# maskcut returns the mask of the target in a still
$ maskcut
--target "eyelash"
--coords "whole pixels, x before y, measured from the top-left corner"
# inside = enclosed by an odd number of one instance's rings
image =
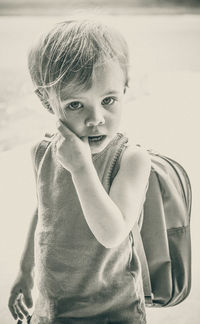
[[[117,100],[117,98],[113,97],[107,97],[103,99],[102,102],[107,99],[111,99],[112,101],[112,103],[103,104],[106,105],[113,105]]]
[[[77,110],[81,109],[83,105],[79,102],[78,101],[74,101],[74,102],[69,103],[66,107],[70,109],[71,110]],[[72,104],[76,104],[74,103],[78,104],[76,103],[81,104],[81,107],[78,108],[70,107]]]
[[[78,101],[74,101],[70,103],[65,107],[71,110],[76,110],[76,111],[81,109],[82,107],[83,109],[83,105]],[[117,100],[117,98],[113,97],[107,97],[103,99],[102,102],[102,104],[104,100],[107,99],[111,99],[112,101],[111,103],[103,104],[103,106],[110,106],[114,104]],[[76,108],[71,106],[71,105],[75,103],[77,104],[81,104],[81,107]]]

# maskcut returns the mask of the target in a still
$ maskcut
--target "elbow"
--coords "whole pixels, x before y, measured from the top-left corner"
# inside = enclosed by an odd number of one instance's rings
[[[120,244],[120,242],[107,242],[105,243],[101,243],[104,247],[104,248],[108,249],[112,249],[117,248]]]
[[[109,249],[116,248],[122,243],[125,238],[121,239],[123,240],[116,240],[100,242],[102,246],[103,244],[104,248]]]
[[[122,230],[115,231],[115,233],[111,234],[110,232],[108,237],[100,238],[98,240],[100,244],[104,246],[104,248],[108,249],[117,248],[127,237],[129,233],[127,231],[120,229]]]

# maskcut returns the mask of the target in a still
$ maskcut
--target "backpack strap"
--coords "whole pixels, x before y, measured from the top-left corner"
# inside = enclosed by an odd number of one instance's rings
[[[141,263],[142,274],[143,286],[145,301],[146,306],[152,306],[153,304],[153,296],[150,277],[148,265],[146,256],[144,248],[140,231],[139,224],[136,222],[130,234],[131,234],[133,241],[134,246],[135,246],[137,253]],[[110,182],[111,184],[114,179],[114,178],[118,172],[120,167],[121,159],[125,150],[128,144],[123,142],[121,145],[121,150],[120,148],[117,158],[116,156],[116,161],[111,172],[110,178]]]

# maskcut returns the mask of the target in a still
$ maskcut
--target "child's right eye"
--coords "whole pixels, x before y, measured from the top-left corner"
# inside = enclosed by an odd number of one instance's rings
[[[69,103],[66,107],[72,110],[78,110],[82,108],[83,106],[80,102],[76,101]]]

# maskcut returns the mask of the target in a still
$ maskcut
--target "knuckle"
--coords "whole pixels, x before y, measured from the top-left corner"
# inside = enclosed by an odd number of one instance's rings
[[[58,130],[61,136],[63,137],[67,134],[66,133],[62,125],[58,127]]]

